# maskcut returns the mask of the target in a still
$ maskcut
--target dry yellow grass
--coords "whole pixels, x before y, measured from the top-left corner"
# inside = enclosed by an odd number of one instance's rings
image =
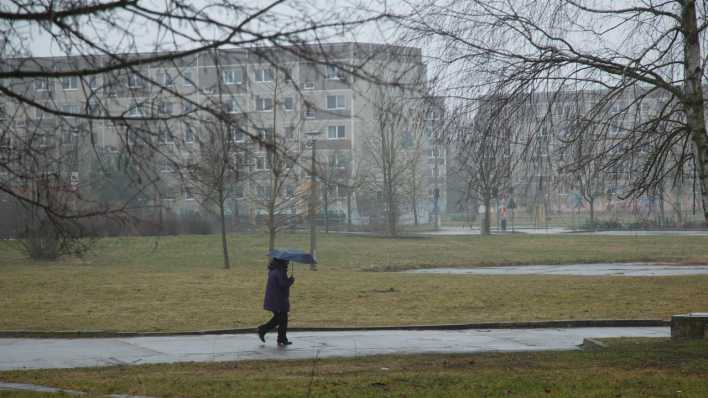
[[[708,309],[708,276],[648,278],[518,276],[514,277],[423,275],[384,272],[362,272],[362,270],[406,267],[609,261],[690,261],[708,256],[708,237],[659,237],[631,238],[575,236],[407,239],[382,239],[358,237],[326,236],[321,239],[320,271],[312,272],[300,264],[295,268],[296,283],[292,291],[293,310],[291,316],[292,326],[364,326],[565,319],[668,318],[671,314]],[[66,259],[58,263],[33,264],[6,250],[0,252],[0,330],[78,330],[167,331],[251,327],[263,321],[268,315],[261,307],[265,278],[263,235],[232,236],[237,260],[231,270],[220,269],[218,237],[203,236],[115,239],[104,239],[95,253],[85,259]],[[308,235],[294,234],[284,238],[284,246],[302,246]]]

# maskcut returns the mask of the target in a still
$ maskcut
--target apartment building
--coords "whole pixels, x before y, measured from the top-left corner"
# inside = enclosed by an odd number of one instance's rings
[[[94,75],[12,80],[1,83],[28,100],[0,97],[3,154],[26,152],[41,153],[45,167],[69,190],[89,191],[101,185],[94,172],[108,158],[132,159],[141,177],[155,180],[154,187],[140,192],[144,203],[158,203],[179,213],[200,212],[203,204],[184,163],[204,163],[203,144],[217,135],[228,137],[222,144],[233,148],[237,172],[230,178],[227,214],[253,223],[265,212],[264,205],[274,194],[284,196],[278,211],[292,215],[303,212],[295,197],[308,191],[313,140],[317,172],[329,212],[356,222],[369,222],[373,210],[360,205],[366,187],[357,180],[375,165],[366,157],[372,150],[370,138],[375,130],[376,103],[372,93],[383,91],[395,101],[426,96],[426,73],[420,49],[367,43],[338,43],[293,49],[273,48],[227,49],[132,66]],[[7,63],[27,69],[61,71],[111,65],[110,57],[69,57],[17,59]],[[417,206],[432,209],[435,189],[444,193],[444,169],[432,152],[427,156],[436,160],[422,165],[424,199]],[[273,146],[285,161],[283,181],[273,190]],[[431,150],[433,124],[426,127],[425,144],[414,147],[418,152]],[[4,185],[12,185],[16,175],[0,174]],[[436,111],[416,113],[443,117],[438,103]]]
[[[508,207],[511,199],[520,216],[538,225],[544,225],[552,215],[602,213],[613,218],[640,219],[670,218],[677,222],[683,222],[696,212],[700,213],[700,202],[695,193],[695,172],[690,162],[683,162],[692,150],[690,145],[682,146],[680,140],[675,140],[673,146],[667,139],[680,128],[682,113],[667,93],[638,87],[613,94],[605,90],[572,90],[533,94],[523,98],[497,100],[496,104],[504,110],[492,112],[492,118],[504,122],[497,125],[510,135],[508,148],[500,148],[498,153],[509,152],[511,170],[509,180],[497,199],[500,207]],[[633,185],[642,179],[652,161],[655,149],[667,145],[670,155],[664,159],[666,172],[681,171],[682,177],[675,180],[668,178],[665,184],[655,187],[648,187],[641,195],[628,197]],[[450,186],[459,187],[465,185],[455,180]],[[451,176],[455,174],[455,170],[448,170]],[[579,159],[585,160],[580,168]]]

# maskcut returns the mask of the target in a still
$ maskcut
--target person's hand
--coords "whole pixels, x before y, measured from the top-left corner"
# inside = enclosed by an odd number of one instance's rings
[[[291,276],[288,278],[291,283],[293,283],[295,280],[294,276]]]

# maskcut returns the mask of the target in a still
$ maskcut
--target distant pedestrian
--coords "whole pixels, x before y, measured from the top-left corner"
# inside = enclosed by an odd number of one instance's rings
[[[258,335],[261,341],[265,343],[265,334],[273,330],[277,327],[278,331],[277,343],[281,346],[290,345],[291,343],[287,338],[288,313],[290,309],[289,298],[289,293],[290,287],[294,282],[294,277],[288,277],[287,272],[289,261],[273,258],[268,265],[268,275],[263,308],[273,313],[273,317],[266,323],[258,327]]]

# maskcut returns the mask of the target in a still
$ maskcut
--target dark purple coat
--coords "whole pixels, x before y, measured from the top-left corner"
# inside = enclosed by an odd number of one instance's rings
[[[289,312],[290,308],[289,299],[289,292],[290,286],[294,283],[294,279],[287,276],[287,268],[283,266],[271,263],[268,268],[269,270],[263,308],[273,312]]]

